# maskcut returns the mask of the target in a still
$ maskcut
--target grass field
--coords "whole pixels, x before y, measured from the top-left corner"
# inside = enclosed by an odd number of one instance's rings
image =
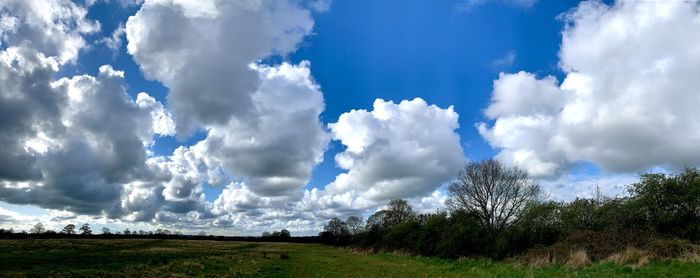
[[[468,277],[533,277],[592,276],[608,277],[612,276],[629,277],[700,277],[700,264],[675,261],[653,261],[645,266],[635,269],[610,263],[600,263],[580,269],[573,269],[563,266],[529,267],[507,262],[496,262],[482,259],[452,260],[385,254],[363,254],[326,246],[313,244],[223,242],[211,241],[115,239],[111,240],[89,239],[57,239],[53,240],[0,240],[0,277],[48,276],[97,277],[157,277],[222,276],[245,277]]]

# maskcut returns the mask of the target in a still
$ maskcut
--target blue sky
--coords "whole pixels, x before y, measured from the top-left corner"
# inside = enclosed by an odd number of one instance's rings
[[[226,234],[258,234],[261,230],[288,228],[296,234],[314,234],[329,217],[368,216],[392,198],[406,198],[419,212],[435,211],[449,197],[444,189],[465,162],[493,158],[528,171],[552,199],[563,200],[590,196],[598,186],[607,195],[623,194],[625,185],[634,182],[641,171],[673,172],[682,167],[700,165],[696,106],[700,101],[696,73],[700,71],[698,11],[695,2],[483,0],[398,1],[284,0],[254,1],[70,0],[0,0],[0,77],[0,113],[8,122],[0,122],[0,143],[7,146],[0,155],[0,225],[24,227],[40,220],[55,228],[67,221],[89,221],[112,227],[171,228],[189,231],[206,230]]]

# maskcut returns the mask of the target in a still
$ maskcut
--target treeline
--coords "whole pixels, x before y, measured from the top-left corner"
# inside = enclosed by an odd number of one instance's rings
[[[545,200],[538,185],[531,180],[525,172],[513,167],[507,167],[494,160],[468,163],[448,189],[447,211],[440,211],[430,214],[416,214],[404,199],[391,200],[386,209],[378,212],[358,225],[356,217],[343,221],[337,218],[330,220],[320,235],[326,244],[351,245],[361,248],[388,251],[396,250],[427,256],[454,258],[463,256],[501,258],[546,249],[549,257],[558,252],[566,255],[578,248],[594,253],[592,257],[603,257],[626,248],[648,248],[676,254],[688,251],[686,247],[700,240],[700,171],[695,168],[687,168],[675,175],[654,173],[642,174],[639,182],[628,186],[628,194],[624,197],[607,198],[599,195],[592,199],[579,198],[570,202],[557,202]]]
[[[289,234],[283,235],[278,235],[279,232],[271,233],[270,236],[232,236],[208,235],[204,233],[200,233],[196,235],[183,234],[179,232],[165,229],[157,229],[153,231],[122,231],[92,234],[94,233],[62,233],[49,230],[37,232],[35,231],[21,231],[17,232],[12,229],[6,229],[0,228],[0,239],[172,239],[195,240],[235,241],[256,242],[279,242],[302,243],[324,243],[319,236],[297,236],[293,237]]]

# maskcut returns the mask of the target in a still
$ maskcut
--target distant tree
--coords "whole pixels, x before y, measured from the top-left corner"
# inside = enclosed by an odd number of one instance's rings
[[[416,214],[406,200],[400,199],[394,199],[389,202],[388,207],[386,210],[386,218],[385,220],[389,226],[392,226],[400,224],[412,219],[414,219]]]
[[[61,232],[63,234],[75,234],[75,225],[73,224],[69,224],[65,226]]]
[[[149,233],[143,230],[138,230],[138,234],[144,236],[142,235],[146,235]]]
[[[280,232],[280,237],[287,238],[291,237],[291,232],[286,229],[282,229]]]
[[[328,232],[337,237],[345,236],[349,235],[349,231],[346,224],[343,221],[336,217],[334,217],[329,221],[327,225],[324,225],[324,232]]]
[[[385,210],[379,210],[367,219],[366,226],[365,230],[379,229],[383,229],[387,227],[386,219],[387,211]]]
[[[363,227],[363,222],[362,218],[355,216],[348,216],[345,222],[349,231],[350,235],[355,235],[361,232]]]
[[[81,231],[81,235],[91,235],[92,233],[92,232],[91,228],[90,228],[88,223],[85,223],[79,230]]]
[[[43,225],[42,223],[37,223],[30,229],[30,233],[35,234],[41,234],[45,232],[46,230]]]
[[[178,230],[176,230],[171,233],[174,235],[179,235],[177,236],[182,235],[182,232]]]
[[[110,228],[106,227],[102,227],[102,234],[110,234],[111,232]]]
[[[208,234],[204,231],[200,231],[198,234],[198,236],[205,236]]]
[[[279,231],[273,231],[272,234],[273,237],[279,237],[281,234],[281,232]]]
[[[130,229],[126,228],[123,232],[124,235],[131,235],[131,233]]]
[[[265,231],[263,232],[262,233],[262,237],[270,237],[272,236],[270,232],[266,231]]]
[[[171,231],[167,229],[159,229],[161,228],[154,230],[154,234],[159,235],[171,235]]]
[[[465,210],[478,216],[481,224],[487,229],[493,231],[500,231],[510,226],[516,222],[529,204],[539,200],[541,193],[540,186],[532,181],[527,173],[515,167],[507,167],[496,160],[490,159],[485,161],[467,163],[462,171],[457,175],[457,179],[448,187],[449,195],[447,205],[452,211]]]

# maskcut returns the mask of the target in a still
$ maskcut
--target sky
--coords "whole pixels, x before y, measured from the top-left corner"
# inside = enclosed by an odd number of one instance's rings
[[[625,186],[638,180],[639,172],[672,172],[700,165],[700,37],[700,9],[697,1],[388,0],[384,1],[302,0],[33,0],[0,0],[0,161],[0,227],[27,230],[38,221],[54,231],[70,223],[131,230],[165,228],[191,233],[250,235],[286,228],[294,235],[315,235],[331,217],[361,216],[366,218],[394,198],[406,198],[419,213],[444,209],[447,186],[466,162],[493,158],[528,171],[553,201],[593,196],[597,188],[610,197],[625,194]]]

